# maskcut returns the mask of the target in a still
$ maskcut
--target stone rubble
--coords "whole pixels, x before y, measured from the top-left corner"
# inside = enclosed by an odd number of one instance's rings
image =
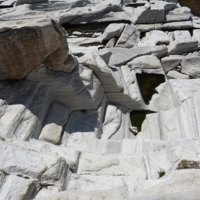
[[[173,199],[194,200],[199,199],[200,159],[200,26],[200,17],[194,15],[190,8],[183,6],[176,0],[66,0],[62,1],[44,0],[1,0],[0,5],[0,165],[0,200],[27,200],[31,199],[40,200],[120,200]],[[144,116],[144,120],[132,116],[138,113]],[[149,110],[152,114],[146,114]]]

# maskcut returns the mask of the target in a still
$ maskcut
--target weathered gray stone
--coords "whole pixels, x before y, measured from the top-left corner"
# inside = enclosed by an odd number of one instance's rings
[[[115,46],[116,47],[127,48],[131,48],[135,46],[136,46],[137,42],[139,41],[140,33],[140,32],[136,30],[136,29],[128,24],[126,24],[124,29]]]
[[[190,9],[183,7],[175,0],[105,0],[90,0],[46,1],[18,0],[18,4],[29,3],[11,8],[0,9],[1,35],[8,34],[15,30],[25,44],[17,40],[19,48],[27,50],[30,56],[34,59],[24,71],[20,62],[12,62],[11,70],[17,71],[26,79],[18,81],[0,81],[0,199],[31,199],[35,198],[81,200],[120,200],[124,198],[182,198],[182,190],[189,192],[199,188],[200,150],[200,108],[200,82],[198,78],[200,40],[198,35],[200,26],[199,17],[191,16]],[[144,101],[144,93],[146,89],[139,80],[140,73],[156,74],[161,78],[153,87],[150,102]],[[0,58],[0,63],[12,61],[13,56],[17,56],[18,60],[29,63],[27,56],[13,55],[10,43],[17,38],[10,35],[7,40],[3,38],[4,49],[9,48],[5,58]],[[26,38],[27,34],[18,34],[23,29],[43,31],[42,38],[47,47],[48,53],[34,37]],[[2,0],[0,6],[13,5],[14,0]],[[42,52],[32,49],[29,44],[38,46]],[[64,32],[57,22],[64,26],[68,33]],[[193,35],[186,29],[193,29]],[[156,112],[149,115],[147,110]],[[0,68],[6,71],[4,66],[0,64]],[[176,78],[196,78],[187,80]],[[134,115],[140,116],[134,121]],[[141,126],[143,131],[138,132]]]
[[[5,181],[6,175],[2,172],[0,170],[0,190]]]
[[[126,199],[127,200],[152,200],[159,199],[166,200],[170,199],[171,200],[175,200],[179,199],[186,200],[190,199],[197,200],[199,199],[200,192],[197,188],[197,190],[193,190],[185,192],[185,191],[178,192],[176,193],[162,194],[150,196],[146,196],[134,198]]]
[[[178,72],[174,70],[171,70],[173,71],[169,71],[167,74],[167,77],[170,79],[189,79],[190,78],[189,75],[185,75]]]
[[[193,28],[193,23],[190,19],[189,21],[185,21],[171,22],[165,23],[162,25],[162,29],[165,30],[185,30]]]
[[[17,200],[22,199],[27,200],[33,198],[40,188],[40,185],[36,183],[34,183],[34,180],[29,180],[29,178],[25,176],[26,177],[24,177],[19,174],[18,176],[9,175],[7,177],[0,194],[0,199],[8,200],[10,199]],[[20,176],[22,177],[19,177]]]
[[[144,161],[142,156],[139,156],[135,155],[134,158],[129,156],[103,155],[85,153],[81,156],[78,170],[78,174],[83,174],[87,173],[91,174],[95,174],[97,173],[103,175],[127,175],[134,175],[139,178],[145,179],[146,177],[146,173]]]
[[[181,63],[183,57],[178,55],[170,55],[170,56],[162,58],[161,61],[163,69],[165,72],[165,73],[169,71],[174,69],[176,67]]]
[[[193,35],[194,39],[196,39],[199,43],[200,45],[200,30],[196,29],[194,30],[193,31]]]
[[[189,31],[174,31],[171,35],[171,41],[169,47],[169,53],[172,54],[179,54],[187,52],[196,50],[198,45],[198,41],[191,37],[191,35]]]
[[[142,39],[138,44],[138,46],[152,46],[165,45],[169,45],[170,41],[170,37],[164,32],[159,30],[155,30],[153,31],[147,32],[144,38],[142,38]]]
[[[195,78],[199,78],[200,76],[200,69],[199,65],[200,59],[199,55],[191,54],[189,54],[189,55],[183,58],[181,65],[182,65],[182,69],[181,72]]]
[[[47,115],[46,120],[45,118],[44,126],[41,133],[42,138],[43,138],[48,141],[54,143],[52,144],[56,144],[60,141],[63,128],[63,127],[67,122],[69,117],[70,111],[70,109],[66,107],[56,103],[53,103],[49,109]]]
[[[79,59],[79,63],[81,63],[86,66],[93,70],[98,78],[101,82],[104,88],[104,91],[107,92],[118,92],[122,90],[123,88],[123,86],[120,79],[119,78],[116,74],[117,73],[116,70],[112,70],[112,68],[108,66],[102,58],[97,54],[91,54],[91,53],[85,55]]]
[[[106,111],[105,118],[103,126],[103,132],[101,136],[101,139],[108,139],[115,134],[120,127],[121,125],[122,116],[121,116],[122,114],[120,110],[118,109],[117,108],[117,107],[112,105],[108,105]]]
[[[112,23],[114,24],[110,24],[105,30],[102,36],[102,41],[108,41],[113,38],[115,37],[119,37],[121,34],[125,26],[125,24],[116,24]]]
[[[184,21],[189,20],[191,17],[191,10],[187,7],[180,7],[168,12],[166,15],[166,22]]]
[[[135,47],[131,49],[115,48],[99,50],[98,53],[104,60],[109,66],[115,66],[122,65],[127,63],[133,59],[140,56],[147,55],[154,55],[160,57],[161,57],[167,54],[167,48],[163,46],[154,47],[144,46],[142,47]]]
[[[139,72],[156,73],[161,73],[161,74],[163,73],[162,66],[159,59],[155,56],[149,55],[146,56],[141,56],[132,60],[131,62],[127,63],[127,64],[130,68],[136,72],[137,72],[141,73]]]
[[[176,7],[176,4],[171,2],[157,1],[156,0],[155,4],[151,4],[148,2],[142,7],[138,7],[135,12],[136,12],[136,16],[138,16],[138,18],[136,22],[136,23],[140,24],[139,23],[143,24],[146,23],[152,24],[150,23],[163,23],[165,20],[165,12],[172,9]]]
[[[111,38],[113,39],[110,39],[108,43],[107,43],[105,48],[113,48],[114,47],[117,40],[116,38]]]

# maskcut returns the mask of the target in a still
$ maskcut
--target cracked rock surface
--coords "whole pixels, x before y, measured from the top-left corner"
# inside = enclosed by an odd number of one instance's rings
[[[200,157],[200,18],[180,1],[174,0],[133,0],[66,0],[62,1],[44,0],[1,0],[0,5],[0,200],[124,200],[146,200],[167,199],[199,200]]]

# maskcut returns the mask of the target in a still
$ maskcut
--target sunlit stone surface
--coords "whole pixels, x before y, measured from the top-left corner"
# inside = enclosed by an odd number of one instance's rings
[[[0,200],[111,200],[120,200],[125,199],[136,200],[172,199],[199,200],[200,161],[200,24],[199,11],[199,1],[169,0],[145,0],[66,0],[62,1],[44,0],[2,0],[0,4]]]

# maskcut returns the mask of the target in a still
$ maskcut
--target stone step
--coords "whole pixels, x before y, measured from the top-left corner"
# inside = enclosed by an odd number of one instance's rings
[[[146,181],[143,186],[143,190],[140,191],[133,194],[132,198],[128,199],[131,200],[135,200],[158,199],[162,199],[161,197],[166,197],[164,198],[163,199],[172,199],[170,198],[171,196],[173,200],[176,197],[181,197],[183,194],[183,192],[191,193],[189,192],[196,190],[200,191],[199,190],[199,182],[200,170],[188,169],[184,170],[178,170],[173,172],[169,177],[163,178],[160,179],[156,181],[154,180]],[[186,200],[190,199],[194,199],[192,198],[186,198],[182,198]]]
[[[139,190],[142,180],[133,176],[127,176],[113,175],[115,176],[109,175],[97,175],[99,176],[93,175],[84,175],[72,174],[72,175],[67,187],[67,190],[86,191],[103,190],[114,190],[131,191],[133,192]]]
[[[133,159],[137,155],[143,156],[145,164],[147,176],[148,179],[159,179],[161,175],[170,175],[173,170],[178,169],[199,169],[200,158],[197,152],[199,152],[199,147],[200,141],[197,137],[197,139],[178,138],[168,142],[164,141],[147,139],[140,139],[136,140],[124,139],[122,142],[121,151],[121,155],[132,156]]]
[[[144,159],[142,155],[126,156],[128,155],[116,155],[108,154],[110,155],[103,154],[83,153],[82,154],[79,161],[77,173],[81,175],[89,175],[87,174],[96,175],[111,175],[115,176],[119,175],[124,176],[134,176],[139,178],[146,179],[147,175],[145,163]]]
[[[112,200],[110,199],[116,200],[120,200],[124,198],[130,198],[132,193],[132,192],[125,191],[121,190],[107,190],[101,191],[103,190],[87,191],[89,192],[74,190],[67,190],[69,191],[59,192],[56,194],[51,195],[44,197],[36,197],[34,200],[72,200],[95,200]]]
[[[94,200],[92,199],[99,200],[103,200],[101,199],[108,200],[112,199],[119,200],[125,199],[134,200],[139,199],[143,200],[150,199],[156,199],[152,197],[171,197],[175,200],[174,196],[177,197],[181,196],[182,197],[184,193],[187,195],[191,192],[191,195],[193,195],[195,190],[199,190],[199,186],[200,170],[192,170],[186,169],[188,170],[178,170],[173,172],[171,176],[157,180],[144,181],[142,185],[143,189],[137,192],[130,191],[126,191],[119,189],[112,190],[114,189],[106,190],[95,190],[89,191],[73,190],[69,189],[69,190],[45,197],[36,198],[36,200],[56,200],[54,199],[65,200],[65,199],[72,200],[76,199],[79,200]],[[192,198],[184,198],[182,199],[187,200]],[[195,199],[199,199],[195,196],[194,194]],[[175,195],[179,193],[181,195]],[[115,187],[114,185],[110,187]],[[105,186],[101,186],[101,188],[103,187]],[[78,186],[79,189],[79,183]],[[184,187],[184,192],[183,190]]]
[[[26,177],[26,179],[34,180],[34,181],[44,185],[55,185],[61,190],[65,189],[67,184],[67,179],[70,174],[67,163],[66,164],[65,159],[56,155],[48,155],[47,153],[34,151],[33,149],[23,147],[11,142],[5,141],[0,140],[0,152],[1,156],[0,165],[0,171],[4,172],[4,173],[13,175],[21,177]]]
[[[139,197],[126,199],[127,200],[153,200],[158,199],[167,200],[171,199],[169,200],[175,200],[179,199],[184,200],[191,200],[189,199],[195,200],[199,200],[200,193],[199,189],[195,189],[197,190],[186,191],[188,192],[183,191],[174,193],[164,194],[160,194],[156,195],[148,196]]]

